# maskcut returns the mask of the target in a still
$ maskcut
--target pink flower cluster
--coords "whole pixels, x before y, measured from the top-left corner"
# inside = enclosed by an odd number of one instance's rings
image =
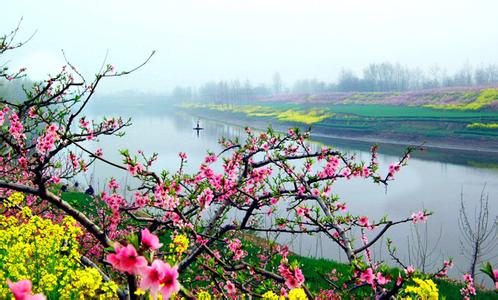
[[[411,216],[413,224],[417,224],[418,222],[425,223],[427,219],[427,217],[424,212],[420,211],[419,212],[413,213]]]
[[[389,167],[388,175],[391,177],[394,177],[395,173],[396,173],[401,169],[401,165],[398,163],[393,163],[395,164],[391,164]]]
[[[94,138],[94,133],[90,126],[90,122],[85,120],[85,118],[84,117],[79,120],[80,127],[86,131],[88,132],[87,140],[93,140]]]
[[[106,192],[102,192],[101,197],[104,202],[115,212],[119,211],[119,208],[125,205],[126,203],[125,199],[120,195],[116,193],[113,193],[109,195]]]
[[[231,240],[226,240],[229,250],[234,254],[233,259],[235,261],[237,261],[246,256],[247,256],[248,253],[242,249],[242,244],[240,240],[236,238]]]
[[[17,114],[16,113],[12,113],[9,117],[10,125],[9,132],[20,144],[25,137],[24,133],[23,135],[24,128],[22,124],[19,120],[19,118]]]
[[[79,161],[78,161],[77,157],[74,153],[70,152],[68,157],[74,169],[78,168],[80,165]]]
[[[156,185],[154,192],[154,197],[156,201],[156,204],[168,210],[173,210],[179,205],[179,201],[177,195],[181,190],[181,186],[175,182],[171,182],[168,187],[167,184],[163,183]]]
[[[227,292],[228,296],[232,299],[236,299],[236,288],[234,284],[230,281],[228,280],[225,285],[224,288]]]
[[[141,208],[146,206],[149,202],[149,198],[147,194],[146,195],[142,195],[138,192],[136,192],[134,193],[135,203],[136,205]]]
[[[465,300],[469,300],[471,295],[476,295],[476,290],[474,284],[474,280],[470,274],[465,274],[464,273],[463,278],[465,282],[465,285],[460,291],[461,294]]]
[[[55,142],[59,140],[60,138],[59,134],[57,133],[58,127],[56,124],[52,124],[48,126],[47,125],[45,134],[37,139],[36,149],[41,155],[45,155],[48,152],[52,150],[55,144]]]
[[[129,172],[132,176],[135,176],[136,174],[141,172],[145,170],[144,166],[139,163],[135,164],[129,163],[127,168]]]
[[[130,274],[139,274],[147,265],[147,261],[144,256],[139,256],[134,247],[130,244],[124,247],[120,243],[115,243],[114,247],[115,253],[111,254],[107,256],[107,261],[112,264],[114,268],[120,271],[129,273]]]
[[[299,288],[304,283],[305,279],[303,274],[300,268],[298,267],[294,267],[294,270],[289,269],[288,267],[281,263],[278,268],[278,273],[285,279],[285,283],[288,288],[290,289]]]
[[[307,215],[308,213],[309,215],[310,209],[304,206],[298,206],[296,209],[296,211],[297,215],[302,217]]]
[[[135,248],[130,244],[123,246],[119,243],[115,243],[115,253],[107,255],[107,260],[117,270],[131,274],[137,275],[141,276],[140,289],[150,292],[155,300],[160,292],[163,299],[169,299],[172,294],[180,291],[180,284],[178,280],[179,275],[177,266],[172,267],[167,263],[158,259],[154,259],[150,267],[146,258],[138,254]],[[141,230],[141,242],[143,249],[152,251],[158,249],[162,246],[157,236],[151,233],[148,229]]]
[[[363,227],[365,227],[369,229],[373,228],[372,227],[367,216],[362,216],[358,218],[358,224]]]
[[[378,285],[384,285],[390,282],[390,280],[391,280],[389,276],[385,276],[380,272],[375,273],[373,269],[372,268],[368,268],[360,273],[360,281],[363,282],[367,283],[371,285],[375,285],[375,280]]]
[[[214,195],[211,189],[207,188],[197,197],[197,200],[201,208],[205,208],[209,207],[210,204],[214,197]]]
[[[339,168],[340,162],[338,158],[334,156],[333,156],[329,158],[322,172],[318,172],[317,175],[321,178],[329,178],[334,176],[338,168]]]

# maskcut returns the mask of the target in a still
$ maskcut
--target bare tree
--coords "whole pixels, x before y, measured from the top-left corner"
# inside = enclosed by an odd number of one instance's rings
[[[486,260],[490,260],[496,257],[496,254],[492,255],[492,250],[496,248],[497,244],[497,237],[496,222],[492,219],[490,223],[488,203],[489,205],[489,195],[485,193],[486,186],[484,186],[481,193],[478,206],[474,208],[474,215],[472,219],[469,218],[469,213],[465,206],[463,192],[461,194],[461,204],[459,216],[459,226],[461,234],[460,241],[462,254],[468,259],[470,264],[468,272],[475,281],[476,270],[476,266]]]
[[[437,266],[437,260],[442,256],[437,251],[442,235],[442,227],[439,228],[439,232],[437,238],[433,241],[430,240],[428,223],[425,223],[422,231],[419,226],[413,225],[411,227],[411,235],[407,236],[408,250],[408,262],[413,265],[424,273],[431,271]]]

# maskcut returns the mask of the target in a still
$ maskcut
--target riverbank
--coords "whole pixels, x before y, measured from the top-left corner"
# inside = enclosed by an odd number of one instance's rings
[[[270,124],[276,129],[284,131],[291,127],[299,127],[303,129],[312,128],[312,138],[324,138],[373,144],[386,144],[403,146],[423,144],[427,148],[443,150],[469,151],[477,152],[481,155],[488,154],[498,156],[498,130],[494,129],[487,130],[470,128],[468,125],[484,119],[494,123],[498,118],[498,112],[489,112],[479,114],[475,112],[460,113],[450,113],[444,112],[440,115],[433,113],[428,114],[427,109],[405,107],[401,108],[389,108],[391,112],[381,111],[383,107],[347,106],[331,107],[330,111],[347,111],[350,116],[328,114],[322,111],[326,118],[320,119],[317,107],[313,110],[308,107],[308,112],[302,112],[291,117],[282,118],[274,112],[269,112],[266,106],[257,106],[253,110],[237,108],[225,108],[217,106],[200,105],[196,106],[179,106],[186,112],[192,115],[206,119],[225,122],[232,125],[241,126],[249,126],[260,129],[265,128]],[[287,106],[279,109],[287,112],[292,109]],[[420,117],[414,117],[415,113],[422,113]],[[307,122],[306,118],[317,121]],[[294,108],[297,112],[301,108]],[[292,117],[298,121],[293,121]]]

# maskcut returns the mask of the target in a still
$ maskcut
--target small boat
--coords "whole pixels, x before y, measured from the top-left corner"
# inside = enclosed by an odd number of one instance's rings
[[[197,123],[196,127],[193,128],[193,130],[199,131],[200,130],[204,130],[204,128],[200,127],[199,121],[197,121]]]

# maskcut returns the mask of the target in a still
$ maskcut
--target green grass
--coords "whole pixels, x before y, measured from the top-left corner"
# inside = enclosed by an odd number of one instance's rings
[[[304,274],[308,285],[312,291],[317,291],[321,289],[327,289],[331,287],[323,278],[320,274],[325,274],[331,272],[331,270],[336,269],[338,274],[344,274],[348,272],[349,268],[347,265],[335,262],[335,261],[324,259],[320,259],[298,256],[289,256],[290,260],[294,259],[298,261]],[[438,287],[440,297],[443,296],[448,300],[453,299],[461,299],[460,290],[463,286],[463,284],[451,281],[438,279],[440,280],[434,280]],[[488,291],[478,290],[476,299],[497,299],[498,295],[495,291]],[[397,278],[399,269],[393,268],[388,271],[393,278]]]
[[[450,119],[491,117],[498,119],[498,112],[494,111],[469,111],[447,110],[432,109],[427,107],[413,106],[389,105],[372,104],[370,105],[350,104],[348,105],[330,105],[326,107],[332,112],[337,113],[356,115],[361,117],[380,118],[413,118],[418,119],[422,118],[441,119]]]

